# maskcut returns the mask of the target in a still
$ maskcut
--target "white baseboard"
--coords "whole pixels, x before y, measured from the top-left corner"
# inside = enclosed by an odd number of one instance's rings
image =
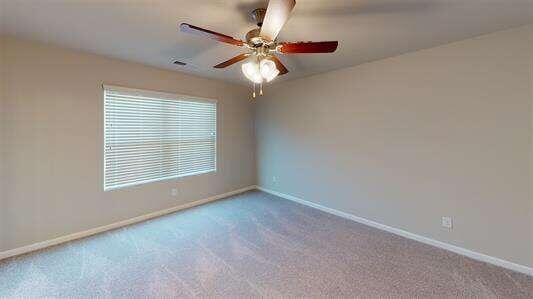
[[[33,251],[56,245],[70,241],[86,237],[103,232],[126,226],[158,217],[178,211],[207,203],[251,190],[256,189],[256,186],[252,185],[247,187],[221,194],[188,203],[170,208],[135,217],[114,223],[75,233],[40,242],[17,248],[1,252],[0,253],[0,260],[10,257],[27,253]]]
[[[419,235],[400,229],[389,226],[360,217],[344,212],[313,203],[294,196],[275,191],[258,186],[257,189],[264,192],[286,199],[338,216],[388,232],[407,238],[440,248],[480,261],[488,263],[528,275],[533,276],[533,268],[515,263],[491,256],[460,247]]]

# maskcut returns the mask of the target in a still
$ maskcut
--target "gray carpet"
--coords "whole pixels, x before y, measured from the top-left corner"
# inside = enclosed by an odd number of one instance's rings
[[[142,223],[0,262],[0,297],[15,298],[92,298],[99,297],[112,298],[235,297],[416,297],[533,298],[533,278],[469,259],[458,255],[365,226],[260,192],[254,191]]]

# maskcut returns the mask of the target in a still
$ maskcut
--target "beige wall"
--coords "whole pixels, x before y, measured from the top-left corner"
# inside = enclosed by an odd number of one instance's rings
[[[530,198],[531,202],[530,209],[530,224],[531,222],[530,231],[530,245],[533,251],[533,60],[533,55],[529,54],[526,64],[529,70],[530,86],[530,92],[531,96],[529,98],[530,120],[530,132],[529,136],[530,158]],[[531,46],[533,43],[533,34],[529,34],[526,38]],[[530,264],[533,264],[533,253],[532,251],[531,255],[532,255]]]
[[[6,198],[4,183],[5,179],[4,175],[5,171],[4,162],[5,158],[4,157],[5,148],[4,143],[4,122],[5,120],[3,112],[4,103],[5,95],[5,85],[4,74],[6,70],[4,60],[4,43],[2,39],[0,39],[0,248],[4,248],[4,240],[3,236],[7,234],[7,216],[6,211],[3,207],[3,198]]]
[[[1,117],[5,126],[2,148],[5,153],[2,170],[9,174],[2,179],[0,252],[6,250],[103,225],[244,187],[255,183],[254,139],[252,111],[247,88],[215,81],[157,69],[141,65],[9,38],[4,38],[5,59],[1,67],[5,72],[5,94],[2,98],[3,111]],[[103,192],[102,158],[103,138],[103,114],[102,83],[206,97],[218,99],[218,173],[202,175],[107,192]],[[170,189],[177,185],[179,194],[177,198],[171,197]]]
[[[323,205],[418,234],[525,265],[533,266],[533,242],[530,151],[529,139],[531,135],[529,105],[532,95],[533,25],[430,49],[267,87],[267,96],[257,101],[256,128],[259,185]],[[441,216],[453,216],[454,228],[450,231],[440,227]],[[272,179],[273,175],[279,179],[276,184]]]

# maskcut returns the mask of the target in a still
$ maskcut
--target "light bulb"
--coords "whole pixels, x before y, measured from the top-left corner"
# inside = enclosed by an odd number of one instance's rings
[[[246,78],[253,82],[258,84],[263,82],[263,78],[264,77],[262,77],[259,69],[259,65],[255,62],[247,62],[242,65],[242,71]]]
[[[268,59],[262,59],[260,63],[260,73],[263,78],[268,82],[272,81],[279,73],[279,69],[278,71],[275,64],[272,60]]]

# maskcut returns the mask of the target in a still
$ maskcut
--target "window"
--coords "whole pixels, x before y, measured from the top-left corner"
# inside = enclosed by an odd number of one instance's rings
[[[151,182],[216,171],[216,101],[156,92],[143,91],[104,85],[104,190],[114,189]]]

